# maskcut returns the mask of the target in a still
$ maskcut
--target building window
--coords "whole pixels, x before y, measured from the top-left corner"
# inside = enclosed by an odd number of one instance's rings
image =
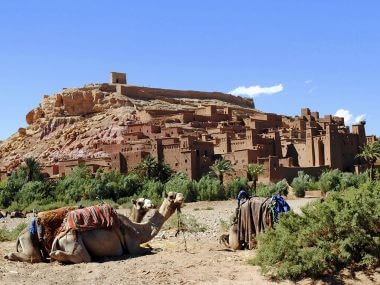
[[[187,163],[187,159],[185,159],[185,163]]]
[[[199,157],[199,150],[197,148],[196,153],[197,157]]]

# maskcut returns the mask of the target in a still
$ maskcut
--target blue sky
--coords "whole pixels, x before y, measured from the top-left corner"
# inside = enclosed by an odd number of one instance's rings
[[[64,87],[77,87],[89,82],[107,82],[110,71],[127,72],[129,84],[176,89],[230,92],[238,88],[255,96],[256,107],[260,110],[290,115],[299,114],[302,106],[319,111],[321,115],[340,113],[353,120],[365,117],[367,133],[380,135],[380,121],[378,89],[380,70],[380,1],[333,1],[329,0],[309,1],[290,0],[264,1],[105,1],[61,1],[4,1],[0,7],[0,75],[1,121],[0,140],[8,137],[20,127],[26,126],[25,114],[40,103],[43,95],[57,93]]]

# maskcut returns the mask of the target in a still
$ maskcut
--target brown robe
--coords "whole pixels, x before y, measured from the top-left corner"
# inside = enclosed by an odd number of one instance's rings
[[[242,248],[252,249],[255,245],[253,237],[262,232],[267,228],[272,226],[272,219],[270,209],[271,198],[253,197],[241,204],[240,209],[238,213],[238,221],[239,229],[238,231],[239,239],[242,245]]]

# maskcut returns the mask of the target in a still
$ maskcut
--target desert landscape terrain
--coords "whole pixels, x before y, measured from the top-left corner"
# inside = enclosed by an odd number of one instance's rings
[[[235,200],[223,201],[187,203],[182,212],[182,219],[187,219],[193,228],[201,229],[201,232],[191,232],[181,233],[176,237],[175,221],[169,220],[157,236],[149,243],[155,250],[155,254],[131,258],[127,256],[122,258],[105,260],[85,264],[63,265],[56,262],[51,263],[28,264],[0,259],[0,283],[5,284],[296,284],[295,283],[290,281],[277,282],[261,275],[259,267],[250,265],[246,262],[255,255],[255,250],[249,251],[230,251],[219,243],[219,236],[223,233],[233,214],[236,206]],[[380,270],[370,273],[359,272],[353,275],[344,270],[339,276],[332,276],[325,280],[313,280],[309,279],[301,280],[297,284],[379,284],[380,280]],[[302,206],[310,202],[314,198],[301,198],[288,201],[293,210],[299,213]],[[3,219],[0,226],[12,228],[22,222],[29,221],[31,217],[24,219]],[[14,250],[15,242],[0,242],[0,252],[1,256]],[[127,213],[127,210],[121,209],[120,212]]]

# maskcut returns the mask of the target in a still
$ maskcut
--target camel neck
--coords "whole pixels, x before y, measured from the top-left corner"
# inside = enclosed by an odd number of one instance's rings
[[[136,222],[135,227],[135,228],[139,233],[140,242],[143,243],[147,242],[154,238],[158,233],[166,220],[174,213],[175,209],[168,207],[163,204],[158,211],[155,211],[155,212],[146,223],[137,224]]]
[[[155,211],[155,212],[152,216],[147,222],[143,223],[134,223],[133,226],[138,233],[138,237],[140,241],[140,243],[144,243],[149,241],[155,237],[157,235],[165,221],[166,221],[165,216],[160,213],[160,211]]]

